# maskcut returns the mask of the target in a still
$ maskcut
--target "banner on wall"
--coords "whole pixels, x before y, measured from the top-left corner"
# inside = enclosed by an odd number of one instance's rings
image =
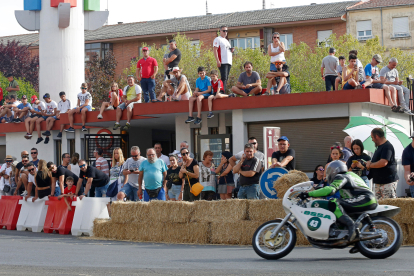
[[[272,162],[272,153],[276,151],[278,151],[278,143],[277,141],[280,137],[280,128],[278,127],[263,127],[263,140],[265,160],[265,170],[267,169],[271,166]]]

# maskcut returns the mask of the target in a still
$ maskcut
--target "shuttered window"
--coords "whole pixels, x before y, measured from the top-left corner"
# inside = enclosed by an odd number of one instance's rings
[[[409,25],[409,21],[408,17],[399,17],[397,18],[393,18],[393,36],[396,37],[401,37],[410,36]]]
[[[324,119],[301,120],[279,121],[260,123],[248,123],[248,137],[252,136],[257,138],[259,145],[258,149],[263,152],[263,127],[266,126],[280,127],[281,136],[287,136],[290,141],[290,147],[295,150],[296,160],[296,169],[307,172],[312,172],[317,165],[325,165],[330,154],[330,147],[336,142],[341,142],[342,146],[344,143],[344,139],[347,134],[342,131],[347,125],[349,122],[349,117],[344,118]]]
[[[317,32],[318,36],[319,46],[321,46],[324,42],[326,47],[330,46],[329,45],[329,38],[332,34],[332,30],[326,30],[324,31],[319,31]]]
[[[357,35],[358,39],[363,40],[370,39],[372,36],[372,21],[370,20],[365,20],[363,21],[357,21]]]

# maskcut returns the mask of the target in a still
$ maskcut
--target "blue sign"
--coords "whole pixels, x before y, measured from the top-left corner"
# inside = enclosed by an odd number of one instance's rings
[[[265,171],[261,176],[259,182],[261,190],[266,197],[269,198],[273,199],[277,199],[277,191],[273,188],[274,183],[277,179],[283,175],[288,173],[287,169],[282,168],[278,167],[276,168],[270,168]]]

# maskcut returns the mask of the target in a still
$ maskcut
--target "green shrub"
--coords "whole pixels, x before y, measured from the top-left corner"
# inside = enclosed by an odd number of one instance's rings
[[[21,78],[15,78],[19,85],[20,91],[17,92],[18,99],[19,98],[20,98],[24,95],[26,95],[29,99],[32,95],[36,95],[38,97],[39,97],[39,93],[35,91],[31,83]],[[3,95],[5,96],[9,94],[6,90],[7,86],[8,88],[9,83],[8,79],[0,72],[0,86],[3,90]]]

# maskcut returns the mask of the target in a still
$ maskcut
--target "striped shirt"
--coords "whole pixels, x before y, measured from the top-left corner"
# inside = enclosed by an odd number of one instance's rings
[[[102,172],[109,176],[109,165],[106,159],[102,157],[99,157],[96,161],[96,168],[100,169]]]

